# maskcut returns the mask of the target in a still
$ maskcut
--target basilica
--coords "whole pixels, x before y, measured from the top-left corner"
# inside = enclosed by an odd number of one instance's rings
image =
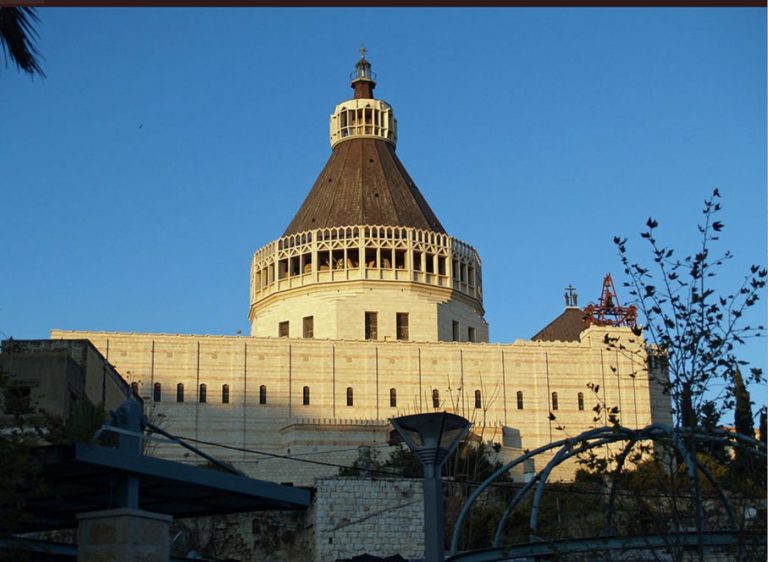
[[[89,339],[143,399],[147,410],[168,430],[254,477],[306,486],[356,459],[360,447],[375,447],[386,455],[392,417],[419,412],[451,411],[473,421],[473,438],[496,443],[505,458],[607,422],[604,405],[618,408],[621,424],[632,427],[671,422],[670,406],[648,365],[643,339],[629,328],[588,322],[573,293],[567,296],[564,312],[530,339],[504,343],[489,342],[488,325],[484,318],[482,261],[474,247],[449,235],[397,155],[398,127],[392,106],[373,96],[377,78],[363,52],[351,76],[352,98],[338,104],[330,117],[331,155],[284,233],[254,252],[250,273],[249,336],[190,335],[52,330],[52,339]],[[162,442],[153,449],[155,455],[184,462],[190,453],[172,444]]]

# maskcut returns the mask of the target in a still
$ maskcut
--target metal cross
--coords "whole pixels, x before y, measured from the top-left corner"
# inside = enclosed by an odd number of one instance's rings
[[[566,306],[577,306],[577,297],[575,292],[575,288],[571,284],[565,289],[566,293],[565,294]]]
[[[364,59],[365,59],[365,55],[367,51],[364,45],[365,44],[361,44],[360,52],[361,54],[361,58]]]

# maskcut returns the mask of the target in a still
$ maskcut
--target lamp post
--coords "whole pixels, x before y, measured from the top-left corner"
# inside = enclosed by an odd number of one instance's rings
[[[425,562],[442,562],[444,558],[444,535],[442,490],[441,481],[441,467],[468,432],[471,424],[468,420],[458,415],[443,412],[437,413],[418,414],[393,418],[390,421],[413,453],[417,456],[423,466]]]

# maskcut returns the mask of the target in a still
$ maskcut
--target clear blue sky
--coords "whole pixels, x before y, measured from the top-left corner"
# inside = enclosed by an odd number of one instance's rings
[[[645,260],[639,235],[649,214],[660,220],[660,236],[679,252],[692,251],[703,199],[717,186],[723,194],[723,247],[736,255],[717,282],[734,288],[750,264],[766,262],[766,10],[760,9],[41,9],[39,31],[47,80],[31,79],[12,68],[0,69],[0,136],[2,273],[0,284],[0,337],[45,338],[51,328],[181,333],[248,334],[248,280],[251,252],[282,234],[330,154],[327,120],[336,103],[352,96],[347,80],[363,41],[379,78],[376,95],[393,104],[399,123],[399,156],[450,234],[476,246],[484,262],[485,304],[493,342],[530,337],[563,310],[563,288],[571,282],[579,291],[581,304],[597,299],[603,274],[622,275],[612,236],[629,236],[631,252]],[[742,355],[754,365],[765,366],[765,340],[751,343]],[[764,304],[751,315],[754,322],[765,322]]]

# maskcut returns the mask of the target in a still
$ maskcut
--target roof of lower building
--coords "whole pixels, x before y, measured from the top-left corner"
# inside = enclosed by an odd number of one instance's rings
[[[386,141],[370,138],[355,138],[336,145],[329,159],[310,192],[283,235],[321,228],[354,225],[378,225],[412,227],[446,233],[444,228],[396,155],[394,146]]]
[[[580,341],[580,334],[587,326],[584,311],[577,307],[571,307],[569,306],[556,318],[531,338],[534,341]]]

